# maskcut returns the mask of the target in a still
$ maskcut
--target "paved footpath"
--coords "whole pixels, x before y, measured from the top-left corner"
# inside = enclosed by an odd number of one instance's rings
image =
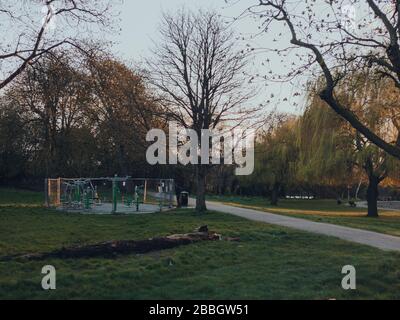
[[[315,222],[308,220],[274,214],[262,211],[237,207],[215,202],[207,201],[207,206],[208,210],[217,211],[230,214],[251,220],[282,226],[295,229],[334,237],[370,246],[389,251],[389,250],[400,251],[400,237],[392,236],[370,231],[346,227],[332,224]],[[191,204],[194,204],[191,198]]]

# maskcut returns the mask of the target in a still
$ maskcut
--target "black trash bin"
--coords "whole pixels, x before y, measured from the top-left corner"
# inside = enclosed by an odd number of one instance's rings
[[[189,193],[185,191],[184,191],[180,193],[180,203],[181,207],[188,207]]]

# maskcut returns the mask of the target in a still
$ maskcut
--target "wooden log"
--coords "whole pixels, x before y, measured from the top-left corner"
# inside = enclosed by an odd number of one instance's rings
[[[196,242],[205,241],[216,241],[222,239],[221,235],[215,233],[203,232],[193,232],[195,233],[181,234],[176,234],[165,237],[153,238],[145,240],[137,240],[139,241],[128,240],[112,241],[95,244],[65,248],[46,253],[32,254],[25,255],[18,257],[21,258],[31,260],[41,260],[51,258],[57,258],[64,259],[75,258],[112,257],[117,255],[136,254],[143,254],[151,252],[174,248],[179,246],[188,245]]]

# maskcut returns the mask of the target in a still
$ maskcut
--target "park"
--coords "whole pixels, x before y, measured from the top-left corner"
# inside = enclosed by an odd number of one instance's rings
[[[377,1],[300,1],[270,0],[253,1],[207,0],[207,5],[191,0],[171,0],[167,10],[161,0],[137,4],[115,0],[85,1],[55,0],[0,3],[0,23],[4,29],[0,46],[0,300],[395,300],[400,299],[400,109],[398,102],[400,83],[400,9],[397,4]],[[232,306],[203,306],[199,313],[215,314],[248,313],[246,302]],[[183,307],[154,304],[151,314],[185,316]]]

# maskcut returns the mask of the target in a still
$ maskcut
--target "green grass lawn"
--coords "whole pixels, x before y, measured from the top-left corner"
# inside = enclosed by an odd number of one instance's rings
[[[121,256],[113,259],[100,258],[35,261],[14,260],[0,263],[0,299],[108,299],[317,299],[400,298],[400,253],[388,252],[335,239],[250,221],[224,214],[212,212],[199,216],[189,209],[164,213],[124,216],[100,216],[62,213],[40,207],[41,195],[27,192],[0,190],[0,256],[47,251],[65,246],[118,239],[143,239],[149,237],[188,232],[203,224],[208,224],[211,229],[225,236],[240,237],[241,242],[204,242],[149,254]],[[57,271],[57,290],[49,292],[41,290],[41,267],[49,264],[55,266]],[[357,268],[357,291],[344,291],[341,287],[341,268],[349,263]]]
[[[278,206],[271,206],[268,199],[260,197],[219,196],[209,196],[208,199],[246,208],[259,209],[268,212],[308,219],[313,221],[330,223],[374,231],[391,235],[400,236],[400,212],[394,211],[380,211],[380,218],[367,218],[367,209],[363,208],[352,208],[343,204],[338,206],[335,200],[288,200],[286,199],[280,200]]]
[[[12,189],[8,189],[0,188],[0,207],[22,207],[27,206],[31,207],[38,206],[43,206],[44,200],[44,194],[42,193],[24,190],[24,191]]]

